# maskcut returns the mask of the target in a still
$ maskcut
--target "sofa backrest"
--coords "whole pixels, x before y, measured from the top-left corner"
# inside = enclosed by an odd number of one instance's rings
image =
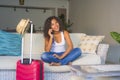
[[[70,37],[72,41],[73,45],[73,47],[78,47],[78,43],[80,42],[80,38],[86,35],[85,33],[70,33]]]
[[[32,46],[33,44],[32,49],[32,54],[39,54],[44,51],[44,38],[42,33],[33,33],[33,42]],[[30,44],[30,34],[28,33],[26,33],[24,37],[24,54],[29,54]]]
[[[33,54],[41,54],[44,50],[44,46],[45,42],[44,44],[44,38],[42,33],[34,33],[33,36],[33,44],[32,48],[33,46],[32,53]],[[102,63],[105,63],[107,53],[109,46],[108,44],[101,44],[99,47],[98,45],[97,54],[98,55],[101,57],[102,61]],[[70,33],[71,41],[72,39],[73,45],[74,47],[78,47],[80,42],[80,39],[84,37],[84,36],[88,36],[86,34],[82,33]],[[25,43],[24,46],[24,54],[29,54],[30,42],[30,34],[28,33],[26,33],[24,37],[25,42],[24,40]]]
[[[39,54],[44,51],[44,46],[45,42],[44,44],[44,38],[42,33],[33,33],[33,44],[32,49],[33,47],[32,52],[34,54]],[[75,47],[77,47],[80,40],[80,37],[87,35],[83,33],[70,33],[71,40],[72,40],[74,48]],[[29,53],[30,43],[30,34],[28,33],[26,33],[24,37],[24,54],[28,54]]]

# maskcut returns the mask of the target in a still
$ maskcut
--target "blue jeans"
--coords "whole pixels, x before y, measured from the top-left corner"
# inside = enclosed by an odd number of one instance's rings
[[[57,53],[53,52],[44,52],[41,57],[41,58],[44,62],[51,63],[52,62],[61,63],[61,65],[65,65],[69,63],[70,62],[74,61],[75,60],[80,56],[81,56],[81,49],[79,48],[74,48],[65,58],[61,59],[59,59],[53,56],[53,54],[62,55],[64,52]]]

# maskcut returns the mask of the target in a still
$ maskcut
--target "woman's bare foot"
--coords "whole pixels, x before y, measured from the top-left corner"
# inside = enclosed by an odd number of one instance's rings
[[[60,66],[62,64],[58,63],[52,62],[51,61],[50,66]]]

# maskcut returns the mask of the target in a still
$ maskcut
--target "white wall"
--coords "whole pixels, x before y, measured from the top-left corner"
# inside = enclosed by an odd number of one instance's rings
[[[3,29],[15,29],[20,20],[23,18],[27,19],[28,18],[33,21],[34,24],[36,29],[39,29],[39,27],[43,27],[44,22],[46,18],[52,15],[54,15],[52,10],[46,10],[46,12],[43,12],[43,10],[32,9],[28,9],[29,12],[26,12],[25,9],[16,9],[16,10],[15,12],[13,8],[0,8],[1,11],[2,9],[2,12],[0,14],[0,20],[1,18],[0,24],[0,28]]]
[[[25,2],[24,6],[36,6],[40,7],[38,6],[43,7],[52,7],[52,8],[56,7],[57,9],[57,7],[62,8],[67,8],[68,6],[68,0],[24,0]],[[2,0],[0,3],[0,4],[11,5],[19,5],[19,0]]]
[[[110,33],[112,31],[116,31],[120,33],[120,0],[70,0],[70,19],[72,23],[73,21],[74,25],[72,27],[72,32],[81,32],[92,35],[104,35],[106,36],[104,40],[104,42],[108,43],[109,45],[110,43],[110,47],[109,51],[110,50],[108,54],[108,60],[112,60],[113,62],[117,62],[117,64],[120,56],[119,54],[120,50],[120,47],[119,47],[117,42],[111,38]],[[117,51],[116,49],[117,46]]]
[[[109,32],[114,31],[120,32],[120,7],[119,3],[120,5],[120,0],[71,0],[70,5],[70,16],[71,20],[74,24],[72,28],[73,30],[73,32],[84,32],[88,34],[99,34],[106,35],[105,41],[112,44],[113,42],[114,44],[114,40],[111,37],[109,33]]]
[[[0,29],[15,29],[19,21],[23,18],[28,18],[32,20],[35,25],[35,27],[38,31],[39,27],[43,27],[44,22],[46,19],[47,18],[52,15],[56,15],[57,17],[57,8],[66,8],[68,10],[68,1],[66,0],[25,0],[25,4],[23,5],[20,6],[24,6],[28,6],[37,7],[48,8],[52,8],[54,9],[46,10],[46,11],[45,13],[43,9],[28,9],[29,12],[26,12],[26,9],[20,8],[16,8],[16,11],[14,11],[14,8],[10,8],[0,7],[1,12],[0,13]],[[0,5],[14,5],[19,6],[19,0],[2,0],[0,3]],[[68,11],[66,12],[68,13]]]

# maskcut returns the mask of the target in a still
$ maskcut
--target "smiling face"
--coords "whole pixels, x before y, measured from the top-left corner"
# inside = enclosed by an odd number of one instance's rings
[[[59,31],[59,26],[60,28],[58,21],[56,19],[52,19],[51,22],[51,29],[56,32]]]
[[[57,33],[62,32],[60,31],[64,31],[64,27],[63,23],[59,17],[53,16],[51,16],[47,18],[44,24],[44,30],[43,28],[44,37],[48,38],[49,40],[50,37],[48,33],[49,30],[52,29],[54,34]]]

